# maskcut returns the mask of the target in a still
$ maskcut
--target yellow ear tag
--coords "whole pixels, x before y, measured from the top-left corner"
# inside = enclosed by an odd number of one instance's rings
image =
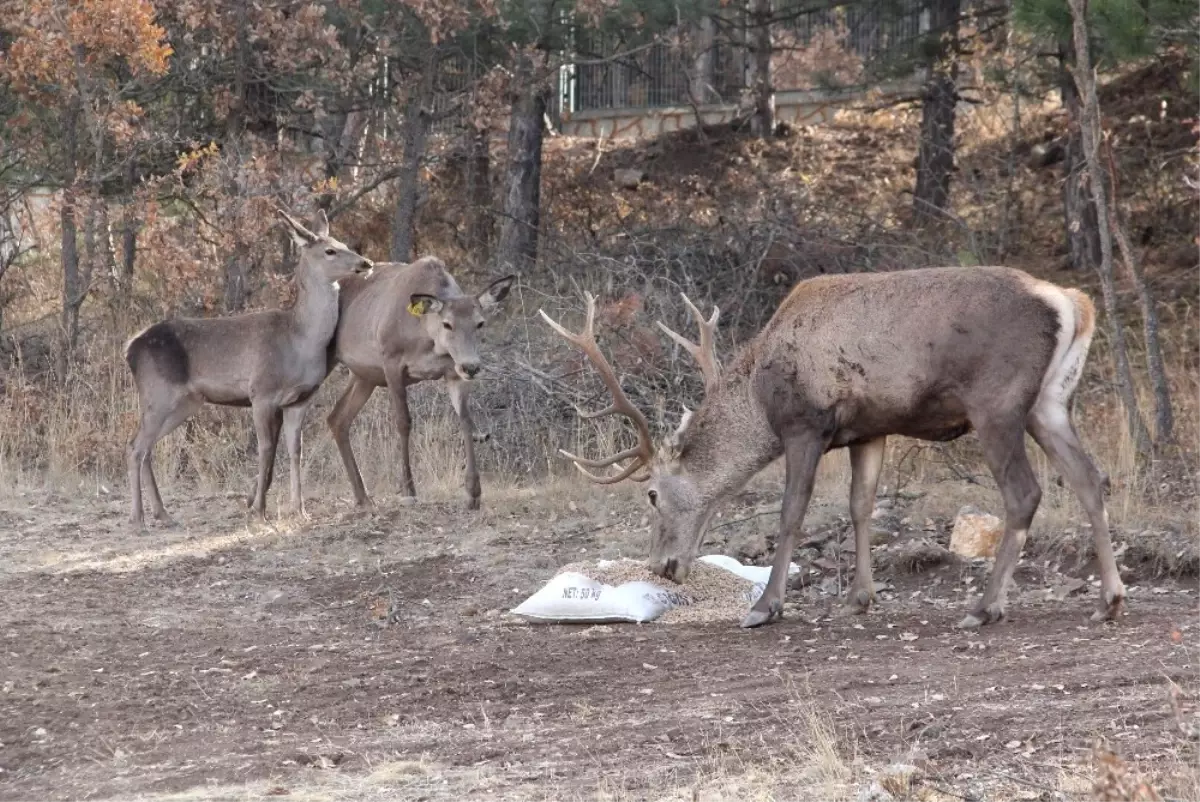
[[[424,304],[420,301],[411,301],[407,308],[410,314],[419,317],[424,314]]]

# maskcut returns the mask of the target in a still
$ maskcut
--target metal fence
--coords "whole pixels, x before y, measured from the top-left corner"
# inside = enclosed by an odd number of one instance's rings
[[[591,31],[576,31],[574,47],[577,62],[564,67],[560,75],[558,100],[563,111],[644,108],[738,101],[749,84],[752,56],[746,45],[749,28],[745,14],[706,22],[673,32],[666,40],[638,46]],[[814,4],[803,0],[783,0],[774,6],[772,73],[777,91],[861,85],[875,66],[902,61],[911,54],[922,31],[921,0],[871,0],[845,5]]]

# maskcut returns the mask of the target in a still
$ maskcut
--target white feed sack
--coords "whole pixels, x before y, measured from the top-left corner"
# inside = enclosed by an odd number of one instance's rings
[[[770,568],[744,565],[732,558],[721,555],[707,555],[695,562],[684,585],[678,585],[651,574],[644,562],[630,559],[604,560],[589,564],[577,563],[566,566],[540,589],[510,612],[534,623],[599,623],[664,621],[679,623],[740,618],[762,593],[770,574]],[[791,563],[789,576],[800,569]]]

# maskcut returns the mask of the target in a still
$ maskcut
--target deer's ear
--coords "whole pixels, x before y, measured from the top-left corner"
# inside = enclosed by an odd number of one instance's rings
[[[329,224],[326,213],[324,209],[318,209],[316,220],[316,234],[320,239],[328,238],[329,234]]]
[[[282,217],[289,227],[290,232],[298,247],[304,247],[311,244],[317,240],[317,236],[304,226],[281,209],[277,213]]]
[[[407,308],[409,313],[415,316],[420,317],[430,312],[440,312],[443,307],[443,303],[434,296],[425,294],[414,294],[410,296],[409,303]]]
[[[485,313],[492,313],[508,294],[516,278],[516,275],[508,275],[493,282],[478,296],[477,300]]]

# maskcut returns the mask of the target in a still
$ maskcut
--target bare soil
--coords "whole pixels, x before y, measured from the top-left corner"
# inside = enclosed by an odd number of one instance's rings
[[[877,770],[900,759],[919,766],[922,798],[1052,799],[1091,796],[1091,748],[1102,740],[1164,794],[1193,799],[1197,789],[1197,599],[1195,583],[1125,575],[1132,592],[1128,614],[1113,624],[1088,623],[1097,596],[1084,564],[1075,583],[1040,559],[1022,562],[1007,621],[973,634],[953,629],[989,566],[950,560],[917,573],[879,569],[888,589],[872,614],[849,619],[829,617],[838,578],[848,576],[853,555],[809,569],[807,585],[795,587],[784,623],[742,632],[736,622],[579,627],[527,625],[505,614],[564,564],[588,558],[644,555],[647,530],[634,498],[576,490],[491,494],[485,489],[485,511],[468,514],[456,504],[397,505],[385,495],[375,513],[355,513],[333,498],[311,502],[309,522],[250,526],[236,497],[166,497],[183,527],[137,536],[125,530],[125,498],[40,492],[0,500],[0,800],[183,798],[191,799],[710,798],[853,796]],[[844,503],[818,502],[811,516],[814,529],[843,526]]]

